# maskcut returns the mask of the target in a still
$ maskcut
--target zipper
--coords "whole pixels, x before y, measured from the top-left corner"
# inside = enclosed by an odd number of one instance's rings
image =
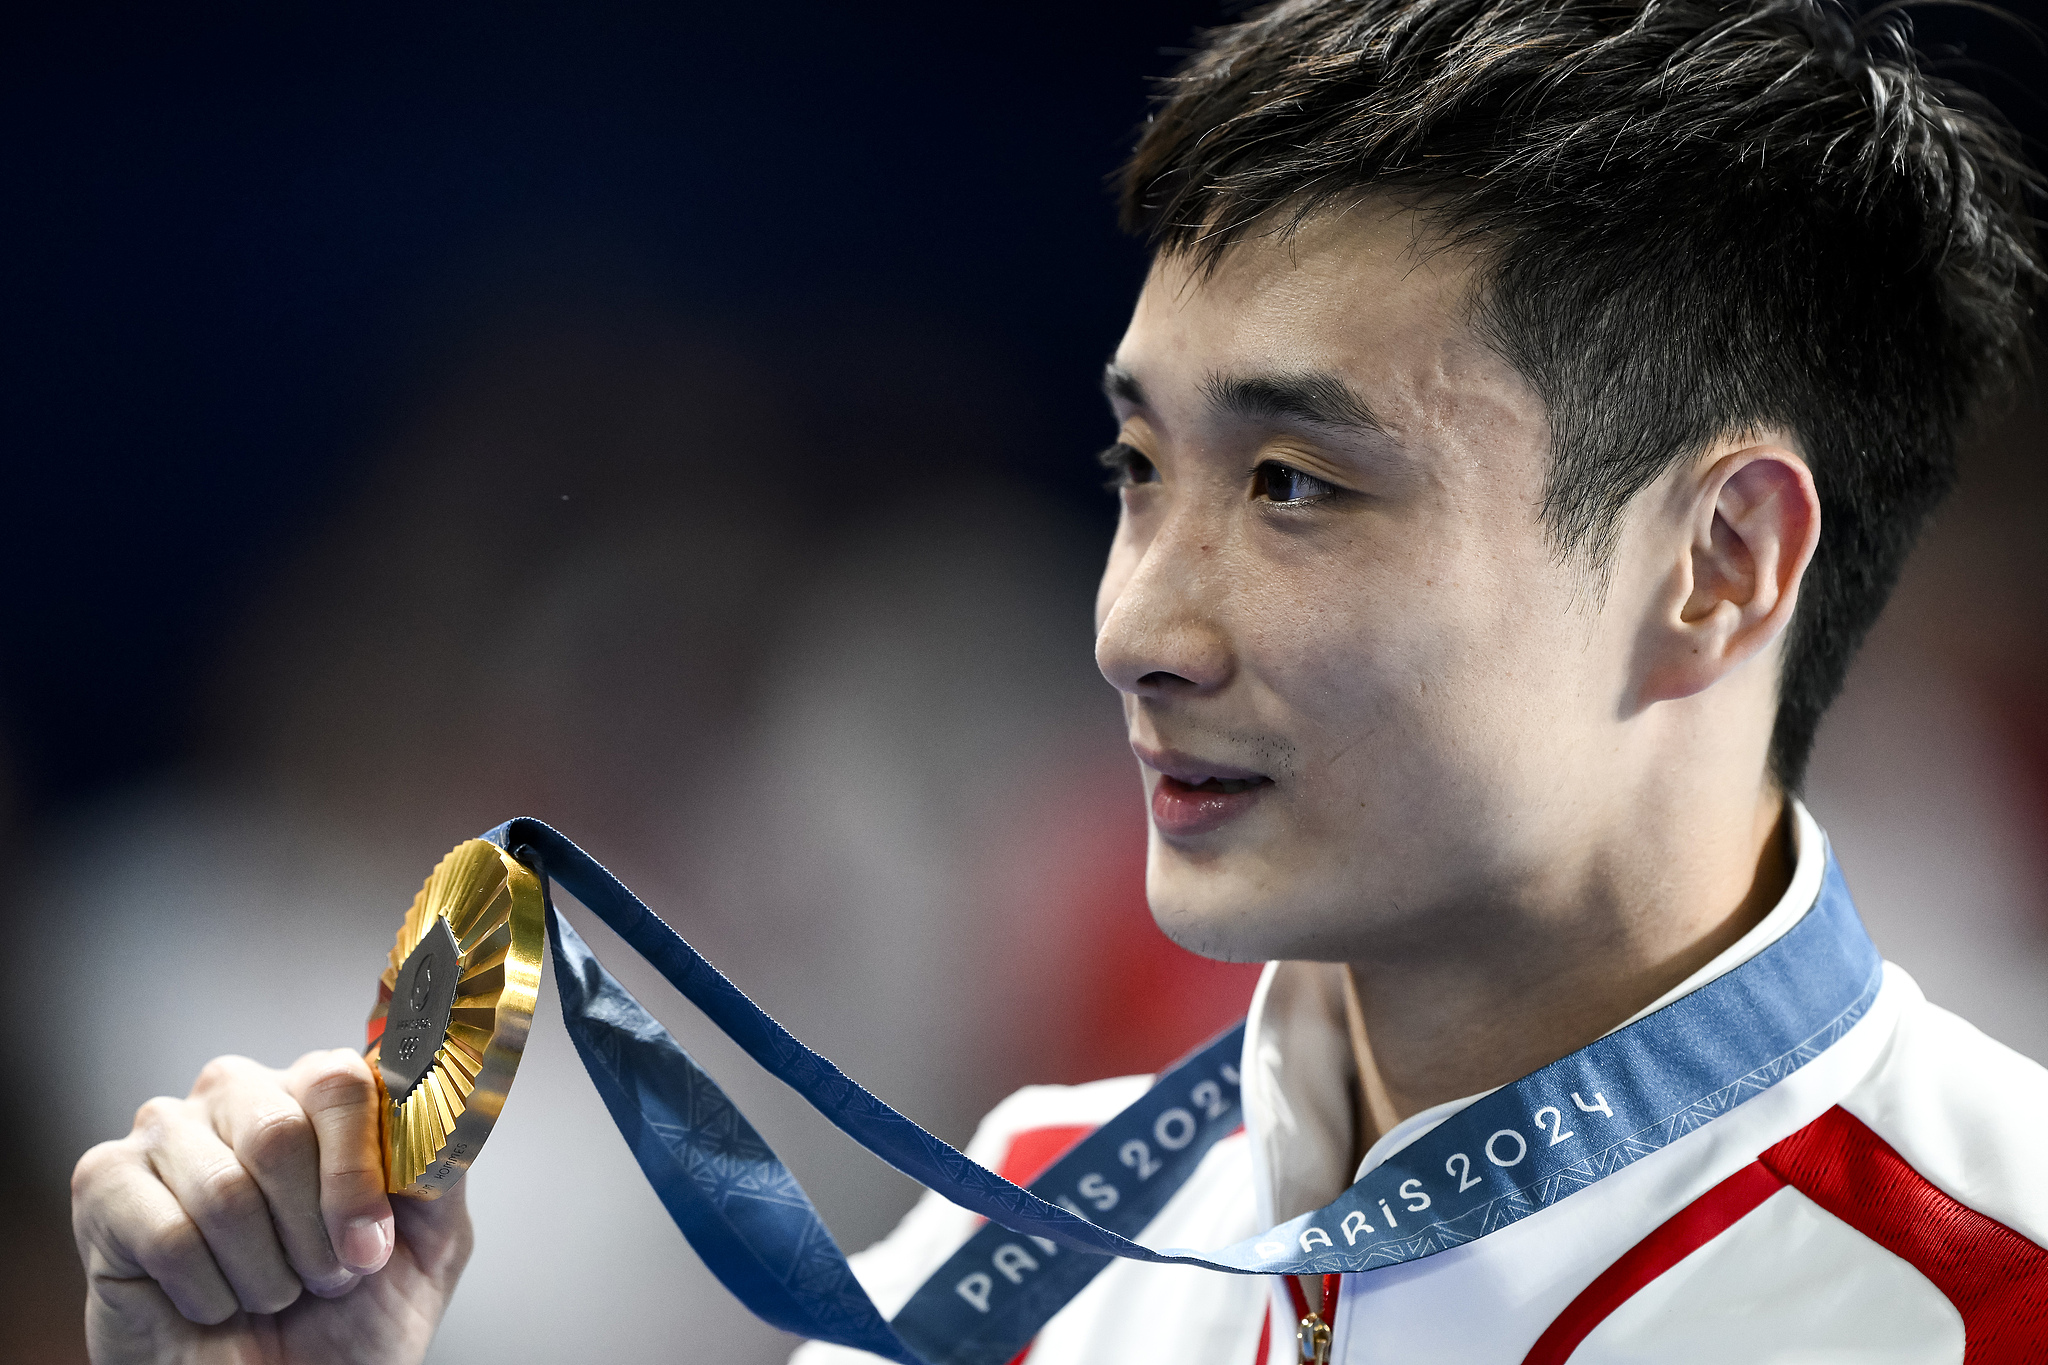
[[[1324,1274],[1322,1278],[1322,1302],[1320,1311],[1311,1310],[1300,1277],[1289,1275],[1284,1278],[1295,1310],[1299,1318],[1297,1330],[1298,1360],[1304,1365],[1329,1365],[1332,1333],[1342,1276],[1338,1274]]]

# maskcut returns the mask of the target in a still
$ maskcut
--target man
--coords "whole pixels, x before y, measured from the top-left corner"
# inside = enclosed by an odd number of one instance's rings
[[[1043,1326],[1032,1362],[1327,1360],[2039,1360],[2048,1349],[2048,1074],[1929,1004],[1889,966],[1763,1070],[1716,1072],[1749,1031],[1813,1006],[1798,976],[1834,946],[1867,952],[1819,829],[1795,798],[1819,718],[1950,472],[1957,427],[2021,348],[2042,275],[2022,201],[2031,181],[1992,114],[1922,73],[1895,27],[1806,2],[1605,4],[1584,0],[1294,0],[1219,32],[1173,81],[1125,176],[1125,212],[1159,252],[1105,381],[1120,433],[1107,454],[1123,507],[1097,609],[1101,671],[1119,689],[1153,814],[1148,894],[1166,932],[1211,956],[1269,960],[1243,1043],[1244,1132],[1216,1143],[1141,1236],[1149,1246],[1223,1247],[1285,1222],[1306,1252],[1373,1231],[1364,1214],[1289,1224],[1392,1168],[1420,1171],[1378,1215],[1397,1228],[1548,1147],[1594,1139],[1662,1075],[1712,1077],[1661,1125],[1607,1141],[1604,1158],[1426,1254],[1356,1274],[1278,1278],[1116,1260]],[[370,1078],[353,1054],[315,1055],[280,1074],[228,1060],[81,1162],[75,1191],[96,1359],[221,1358],[275,1340],[287,1359],[418,1359],[457,1275],[469,1232],[458,1198],[388,1211],[376,1184]],[[1137,1078],[1022,1092],[989,1116],[969,1153],[1021,1180],[1145,1090]],[[974,1231],[976,1219],[930,1197],[857,1265],[881,1308],[894,1311]],[[1445,1160],[1428,1145],[1560,1065],[1591,1081]]]

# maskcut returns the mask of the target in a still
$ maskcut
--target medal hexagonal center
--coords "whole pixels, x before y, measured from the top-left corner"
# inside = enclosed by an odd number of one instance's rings
[[[379,1066],[387,1092],[394,1103],[406,1097],[427,1073],[443,1040],[451,1016],[460,970],[459,949],[445,918],[438,916],[397,972],[379,1051]]]

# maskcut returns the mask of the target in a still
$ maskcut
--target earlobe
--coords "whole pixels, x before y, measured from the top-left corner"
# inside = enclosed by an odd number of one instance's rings
[[[1819,540],[1820,508],[1810,468],[1785,442],[1754,442],[1714,459],[1696,477],[1686,520],[1687,542],[1679,558],[1675,610],[1666,623],[1666,645],[1645,679],[1645,701],[1674,700],[1701,692],[1771,645],[1790,623],[1801,578]]]

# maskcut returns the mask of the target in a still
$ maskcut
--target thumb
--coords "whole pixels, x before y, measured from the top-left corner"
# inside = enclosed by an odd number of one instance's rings
[[[393,1210],[386,1193],[379,1130],[380,1091],[365,1059],[350,1049],[339,1049],[302,1056],[286,1073],[286,1087],[298,1100],[313,1126],[319,1149],[320,1206],[330,1242],[342,1264],[359,1276],[374,1273],[387,1262],[395,1243]]]

